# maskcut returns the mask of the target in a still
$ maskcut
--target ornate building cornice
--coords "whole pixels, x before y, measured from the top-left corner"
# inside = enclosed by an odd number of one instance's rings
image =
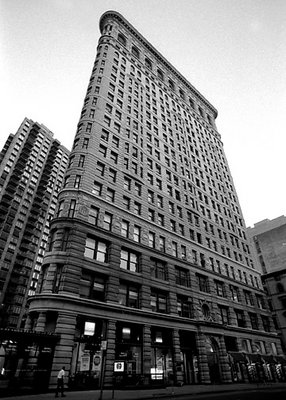
[[[111,10],[104,13],[101,17],[99,22],[100,32],[102,33],[105,23],[106,19],[111,19],[116,20],[128,30],[150,53],[158,59],[158,61],[171,71],[172,74],[191,92],[208,108],[213,112],[215,118],[217,117],[218,113],[216,109],[197,89],[193,87],[189,81],[185,79],[181,73],[169,62],[167,61],[165,57],[152,46],[129,22],[119,13]]]

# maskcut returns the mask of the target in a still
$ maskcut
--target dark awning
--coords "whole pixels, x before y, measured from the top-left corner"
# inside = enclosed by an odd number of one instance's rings
[[[277,363],[286,364],[286,358],[282,356],[274,356],[275,359]]]
[[[39,344],[44,344],[42,345],[54,343],[59,340],[59,336],[53,333],[41,332],[30,330],[21,329],[7,328],[0,328],[0,341],[9,340],[20,342],[29,343],[35,342]]]
[[[263,361],[268,364],[275,364],[276,362],[276,361],[273,356],[274,355],[262,355],[261,358],[262,356],[262,361]]]
[[[245,355],[248,361],[252,363],[261,363],[261,355],[259,354],[246,353]]]
[[[234,362],[247,362],[246,358],[245,357],[244,353],[238,352],[228,352],[228,353],[231,357]]]

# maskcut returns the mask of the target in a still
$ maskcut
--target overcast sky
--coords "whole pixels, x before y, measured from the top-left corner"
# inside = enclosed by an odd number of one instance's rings
[[[71,148],[96,52],[96,48],[100,34],[98,25],[100,16],[107,10],[117,10],[180,71],[218,110],[217,126],[221,136],[247,226],[266,218],[272,219],[286,213],[286,187],[285,183],[286,145],[285,125],[286,111],[286,1],[282,0],[0,0],[1,76],[0,80],[1,116],[0,149],[9,134],[15,132],[25,116],[47,126],[58,140],[69,149]]]

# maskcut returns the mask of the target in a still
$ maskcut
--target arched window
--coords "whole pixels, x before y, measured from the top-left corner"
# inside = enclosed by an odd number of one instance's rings
[[[278,282],[276,287],[278,292],[281,293],[285,292],[284,291],[284,287],[282,283],[280,282]]]
[[[179,89],[179,93],[180,97],[184,100],[185,98],[185,94],[183,90],[181,89]]]
[[[159,69],[157,71],[158,78],[162,80],[163,81],[164,80],[164,76],[162,71]]]
[[[203,316],[207,319],[211,318],[210,317],[210,310],[208,305],[207,304],[203,304],[202,307]]]
[[[194,103],[194,102],[190,97],[189,99],[189,103],[192,108],[195,108]]]
[[[168,84],[170,89],[174,90],[174,82],[173,81],[169,79],[169,80]]]
[[[203,117],[204,116],[203,111],[201,107],[198,107],[199,114]]]
[[[131,53],[136,57],[139,59],[140,57],[140,53],[137,47],[133,46],[132,45]]]
[[[126,39],[120,32],[118,35],[118,41],[125,46],[126,46]]]
[[[152,70],[152,65],[151,61],[147,58],[145,58],[145,66],[151,70]]]

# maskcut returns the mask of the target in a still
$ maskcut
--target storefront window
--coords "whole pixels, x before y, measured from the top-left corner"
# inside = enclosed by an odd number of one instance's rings
[[[173,382],[174,376],[173,366],[172,347],[172,333],[168,330],[163,330],[154,328],[152,331],[152,338],[151,361],[151,367],[150,371],[151,377],[151,382],[156,383],[158,380],[158,383],[163,381],[167,383]]]

